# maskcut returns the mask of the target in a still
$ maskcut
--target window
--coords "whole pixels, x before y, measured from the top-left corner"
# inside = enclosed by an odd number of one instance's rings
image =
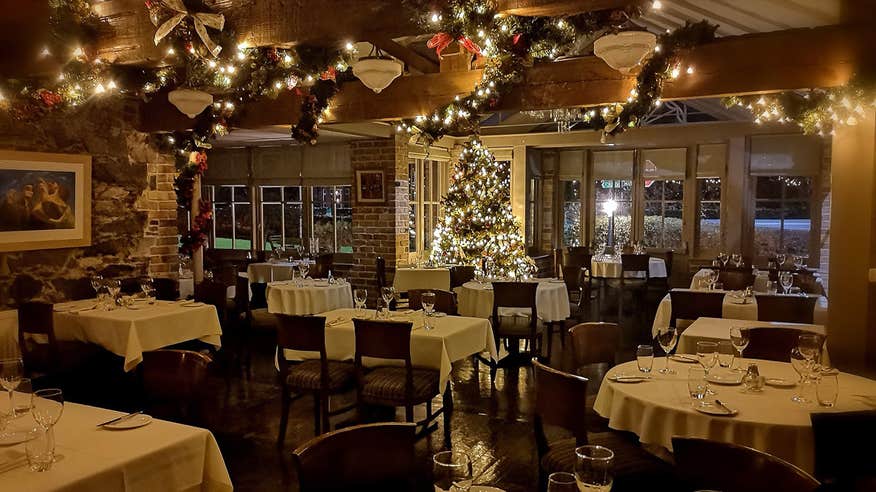
[[[560,184],[562,192],[562,236],[563,246],[579,246],[581,237],[581,190],[580,181],[576,180],[562,180]]]
[[[212,247],[218,249],[235,249],[250,250],[252,245],[253,223],[253,214],[249,187],[244,185],[217,185],[203,187],[209,193],[207,197],[213,202],[214,215],[212,237]]]
[[[302,214],[303,210],[302,193],[302,188],[297,186],[288,187],[274,186],[262,186],[260,188],[261,197],[262,243],[265,250],[269,251],[277,247],[285,249],[292,248],[299,245],[304,246],[302,239],[305,237],[303,227]]]
[[[352,221],[351,186],[314,186],[312,190],[312,248],[317,248],[321,251],[329,251],[339,253],[352,253]]]
[[[632,240],[632,199],[633,167],[634,151],[618,151],[616,152],[593,152],[594,207],[593,211],[594,223],[593,241],[597,244],[609,244],[609,225],[613,222],[613,245],[622,245]],[[610,205],[615,206],[613,221],[610,220],[610,215],[607,211]]]
[[[643,241],[646,246],[651,247],[675,249],[682,245],[682,221],[683,199],[683,179],[644,180],[644,216]]]
[[[708,251],[717,251],[721,249],[721,178],[697,178],[697,193],[699,209],[699,216],[696,224],[697,230],[696,234],[697,250],[701,252]]]
[[[412,253],[426,253],[431,250],[434,230],[440,217],[440,202],[446,190],[447,184],[447,162],[442,162],[418,159],[414,159],[409,165],[409,192],[410,200],[409,223],[409,248]]]
[[[539,209],[538,205],[540,197],[540,178],[532,176],[529,180],[529,185],[527,191],[526,216],[525,241],[527,247],[535,247],[538,234],[538,215]]]
[[[813,182],[812,178],[799,176],[757,176],[756,180],[754,230],[756,254],[762,257],[768,257],[780,252],[808,256],[811,227],[811,198]]]

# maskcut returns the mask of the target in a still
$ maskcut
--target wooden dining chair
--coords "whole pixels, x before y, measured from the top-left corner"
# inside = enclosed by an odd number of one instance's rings
[[[745,358],[769,360],[783,362],[788,362],[790,358],[790,354],[791,350],[798,346],[799,338],[801,334],[813,333],[808,331],[794,328],[778,327],[752,327],[749,331],[749,344],[745,350]]]
[[[619,433],[613,431],[589,434],[587,414],[587,378],[563,372],[545,365],[533,358],[535,397],[535,411],[534,420],[535,438],[539,463],[539,475],[540,491],[545,489],[548,475],[555,472],[573,472],[576,459],[575,448],[587,444],[600,445],[611,449],[615,455],[612,469],[615,480],[614,490],[647,490],[646,484],[660,483],[664,487],[660,490],[672,490],[671,467],[643,449],[638,444]],[[570,433],[573,437],[549,442],[545,426],[556,426]]]
[[[510,351],[515,352],[519,350],[519,344],[521,340],[526,341],[529,347],[529,353],[519,359],[526,362],[533,357],[541,357],[543,340],[545,333],[544,325],[540,325],[537,315],[536,298],[538,283],[534,282],[492,282],[494,298],[491,319],[495,339],[498,344],[505,341]],[[500,308],[511,308],[528,311],[526,316],[500,316]],[[546,358],[550,359],[551,342],[549,337]]]
[[[591,265],[592,255],[588,247],[567,247],[562,253],[562,266],[565,267],[572,266],[583,267],[590,269]]]
[[[742,290],[754,285],[755,277],[750,268],[745,270],[735,269],[724,269],[719,272],[719,282],[722,282],[724,290]]]
[[[723,492],[773,492],[777,490],[783,490],[799,492],[813,492],[819,487],[819,483],[815,478],[792,464],[774,456],[752,448],[733,444],[703,439],[676,436],[672,438],[673,452],[677,466],[687,486],[686,490],[719,490]]]
[[[328,272],[332,270],[333,266],[334,255],[331,253],[325,253],[319,255],[316,260],[315,264],[312,265],[310,272],[310,276],[313,278],[328,278]]]
[[[164,277],[157,277],[153,279],[153,287],[155,291],[155,296],[157,300],[170,301],[176,301],[179,297],[179,283],[176,279]]]
[[[619,325],[615,323],[597,322],[589,322],[576,325],[569,329],[573,351],[573,358],[576,368],[594,364],[606,364],[610,367],[615,365],[617,354],[620,350],[621,336],[621,330]]]
[[[225,284],[215,279],[205,279],[200,283],[195,285],[194,294],[195,301],[215,306],[220,323],[223,327],[227,327],[228,318],[227,289]]]
[[[623,320],[625,294],[629,292],[632,295],[634,312],[639,314],[639,317],[643,320],[647,317],[645,308],[650,274],[650,256],[646,254],[625,254],[621,254],[621,275],[619,281],[618,308],[618,323]]]
[[[475,267],[470,265],[455,265],[450,268],[450,289],[452,290],[474,279],[475,277]]]
[[[144,390],[152,415],[188,423],[200,423],[202,416],[208,368],[213,359],[203,353],[187,350],[176,350],[164,349],[154,351],[144,352],[141,371]]]
[[[281,447],[284,443],[291,403],[306,393],[314,396],[314,435],[330,431],[330,417],[349,410],[351,406],[330,411],[330,397],[355,388],[355,371],[353,363],[329,360],[326,353],[325,334],[325,316],[297,316],[278,314],[277,335],[279,378],[281,389],[281,417],[277,444]],[[283,350],[294,350],[318,353],[319,358],[295,362],[287,360],[283,355]]]
[[[869,443],[876,442],[876,409],[850,412],[832,412],[814,413],[810,415],[814,440],[815,454],[815,477],[827,486],[825,490],[846,491],[869,491],[876,490],[876,470],[872,462],[872,453],[865,452],[850,442],[850,436],[854,436],[854,441],[858,443]]]
[[[438,289],[413,289],[408,291],[408,297],[409,309],[418,310],[422,309],[422,294],[426,292],[431,292],[435,293],[435,300],[434,311],[444,313],[450,315],[457,315],[457,301],[455,292]]]
[[[670,293],[671,307],[670,326],[675,327],[680,335],[689,324],[700,317],[723,318],[723,303],[725,294],[723,292],[695,291],[680,289],[672,289]],[[680,324],[678,320],[684,320],[685,323]]]
[[[254,282],[249,284],[249,290],[251,294],[248,305],[248,312],[247,317],[249,330],[257,331],[272,331],[276,329],[276,318],[268,309],[266,294],[267,290],[267,283]]]
[[[758,321],[763,321],[796,323],[813,324],[815,305],[818,299],[814,296],[756,295]]]
[[[588,274],[591,266],[562,266],[563,279],[566,286],[570,302],[570,317],[579,321],[583,321],[585,312],[589,312],[590,304],[593,298],[594,289],[592,283],[592,277]],[[564,337],[560,339],[564,347]]]
[[[452,406],[452,396],[450,390],[444,392],[442,407],[435,413],[432,408],[432,399],[441,394],[439,371],[435,369],[414,367],[411,360],[411,337],[412,323],[354,318],[355,336],[355,365],[357,384],[357,401],[360,415],[364,414],[364,405],[374,405],[405,408],[405,421],[414,422],[413,407],[420,404],[426,404],[426,419],[415,423],[422,426],[424,434],[438,415],[443,415],[445,444],[450,445],[450,410]],[[361,362],[364,357],[402,361],[403,365],[367,367]]]
[[[377,423],[349,427],[324,434],[307,442],[295,450],[292,455],[300,492],[347,492],[353,490],[396,491],[405,492],[415,490],[416,479],[419,474],[417,455],[415,451],[416,425],[409,423]]]

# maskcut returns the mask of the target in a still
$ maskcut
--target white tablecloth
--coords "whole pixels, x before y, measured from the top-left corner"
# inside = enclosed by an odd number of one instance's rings
[[[121,412],[67,402],[55,430],[57,460],[49,471],[39,473],[30,471],[27,465],[24,444],[0,448],[0,490],[9,491],[46,492],[50,491],[81,492],[101,491],[106,492],[200,491],[219,492],[231,491],[233,487],[222,456],[214,437],[209,430],[156,420],[144,427],[128,430],[109,430],[97,428],[97,424],[121,415]],[[29,414],[13,421],[8,428],[15,430],[32,428],[36,423]],[[4,412],[8,407],[7,400],[3,398]]]
[[[413,289],[431,289],[450,290],[450,272],[448,268],[398,268],[395,273],[393,285],[397,292],[406,292]]]
[[[721,318],[700,317],[696,320],[683,331],[678,342],[678,353],[696,353],[696,341],[710,341],[714,342],[729,341],[731,327],[736,326],[768,329],[772,327],[777,328],[793,328],[808,331],[822,335],[827,335],[824,325],[789,323],[769,322]]]
[[[613,259],[598,259],[594,257],[591,263],[591,276],[601,278],[620,278],[622,269],[620,257]],[[649,276],[653,278],[666,278],[667,274],[665,261],[661,258],[655,257],[649,257]],[[642,276],[640,275],[633,272],[627,272],[628,277]]]
[[[692,278],[690,286],[690,289],[708,289],[709,283],[708,278],[712,269],[704,268],[698,271]],[[754,281],[753,288],[756,292],[767,292],[769,277],[769,273],[765,271],[759,271]]]
[[[330,284],[324,279],[305,281],[300,288],[292,281],[269,283],[267,289],[268,310],[270,313],[296,315],[318,314],[336,309],[353,307],[352,291],[349,283]]]
[[[193,277],[189,277],[185,278],[179,278],[179,299],[186,299],[194,296],[194,281]]]
[[[138,310],[123,308],[107,311],[96,309],[77,312],[54,312],[54,325],[56,338],[60,340],[76,340],[97,344],[117,355],[124,357],[124,370],[128,372],[142,361],[142,352],[157,350],[172,345],[192,340],[200,340],[220,348],[222,331],[215,307],[200,303],[193,307],[184,307],[181,302],[158,301],[154,305],[138,304]],[[74,311],[82,307],[95,305],[94,299],[54,305],[56,310],[73,307]]]
[[[739,304],[732,302],[733,296],[725,295],[722,310],[722,318],[745,320],[752,320],[756,321],[758,316],[757,309],[756,297],[746,304]],[[657,331],[660,327],[669,326],[671,315],[671,298],[669,293],[661,301],[658,306],[652,326],[652,335],[656,337]],[[826,325],[827,321],[828,301],[826,297],[820,296],[817,301],[814,308],[813,318],[814,324],[821,325]]]
[[[440,387],[443,391],[449,379],[453,363],[475,354],[488,352],[492,360],[498,360],[498,354],[490,323],[485,319],[454,316],[432,317],[429,321],[432,330],[424,329],[424,316],[421,310],[407,314],[395,313],[392,319],[396,321],[410,321],[414,324],[411,336],[411,360],[414,367],[438,369],[440,373]],[[355,333],[353,321],[353,317],[374,318],[375,312],[371,310],[365,310],[359,315],[355,309],[340,309],[321,314],[326,317],[326,347],[327,357],[332,360],[352,360],[355,355]],[[315,353],[291,351],[287,350],[285,354],[287,359],[294,360],[317,357]]]
[[[276,262],[272,263],[266,262],[261,263],[252,263],[248,265],[247,270],[248,277],[251,283],[264,283],[287,280],[293,278],[293,272],[297,272],[297,262]]]
[[[544,322],[562,321],[570,317],[570,310],[569,297],[565,284],[562,280],[534,279],[539,283],[536,295],[536,302],[537,316]],[[458,310],[461,315],[482,318],[487,318],[491,317],[494,297],[492,287],[489,283],[482,284],[475,281],[470,281],[455,289],[457,294]],[[511,315],[515,309],[500,309],[500,315]]]
[[[821,408],[816,404],[798,404],[791,401],[798,388],[783,389],[766,387],[762,393],[741,393],[739,386],[712,386],[720,400],[730,407],[738,409],[740,413],[734,417],[708,416],[692,409],[686,380],[689,364],[672,363],[672,367],[679,372],[675,375],[663,375],[652,371],[653,381],[635,384],[612,383],[606,378],[617,373],[638,374],[636,362],[632,361],[615,367],[610,370],[600,388],[594,406],[596,412],[609,420],[609,428],[636,433],[642,443],[663,446],[671,451],[671,438],[675,436],[694,437],[733,443],[755,448],[777,456],[812,473],[814,465],[814,447],[809,413],[823,411],[837,412],[871,409],[876,408],[876,381],[843,373],[839,375],[839,395],[836,406],[832,409]],[[797,375],[788,363],[752,360],[758,364],[762,376],[797,380]],[[662,367],[662,361],[655,361],[655,367]]]

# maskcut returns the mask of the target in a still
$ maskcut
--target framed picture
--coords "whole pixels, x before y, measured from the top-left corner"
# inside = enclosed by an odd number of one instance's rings
[[[0,252],[91,246],[91,157],[87,155],[57,154],[10,151],[0,150]]]
[[[384,170],[360,170],[356,172],[357,196],[357,201],[361,203],[384,203],[386,200]]]

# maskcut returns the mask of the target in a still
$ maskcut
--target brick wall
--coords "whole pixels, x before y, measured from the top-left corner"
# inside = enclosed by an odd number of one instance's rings
[[[387,279],[391,284],[396,266],[400,260],[406,260],[408,255],[408,217],[409,211],[407,141],[399,136],[385,139],[364,140],[351,142],[351,164],[354,172],[362,170],[384,170],[386,202],[381,204],[358,202],[355,189],[352,216],[353,246],[353,265],[349,274],[349,279],[353,286],[367,288],[371,304],[377,299],[376,258],[381,255],[386,261]]]
[[[177,272],[177,212],[173,188],[174,164],[172,155],[158,153],[148,134],[136,131],[133,127],[139,105],[134,101],[116,97],[93,101],[71,115],[51,115],[33,123],[12,120],[6,112],[0,112],[0,148],[10,150],[84,154],[92,155],[92,246],[84,248],[51,249],[0,254],[0,307],[13,304],[15,295],[57,302],[68,298],[76,280],[97,273],[110,277],[138,276],[148,273],[158,276],[171,276]]]
[[[821,173],[821,187],[820,191],[821,205],[821,217],[820,238],[819,242],[820,250],[819,260],[820,262],[819,269],[825,290],[828,290],[830,250],[830,229],[831,223],[830,219],[831,205],[831,140],[825,139],[822,162]]]

